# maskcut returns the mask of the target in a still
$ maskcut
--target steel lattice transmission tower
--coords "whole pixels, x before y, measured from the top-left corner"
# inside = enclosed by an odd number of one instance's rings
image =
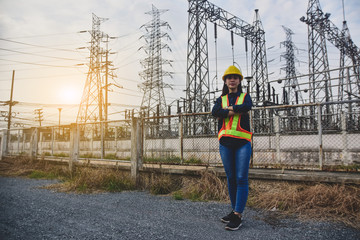
[[[292,30],[284,26],[282,26],[286,34],[286,41],[281,42],[281,46],[283,46],[286,48],[286,52],[280,56],[286,60],[286,65],[280,70],[285,70],[286,76],[286,80],[284,84],[284,93],[283,100],[284,104],[304,104],[297,77],[299,74],[294,63],[299,62],[296,57],[295,54],[296,47],[292,40],[292,35],[294,34]]]
[[[91,36],[90,57],[90,61],[89,68],[85,85],[77,117],[77,123],[81,123],[101,121],[105,120],[105,110],[106,108],[104,98],[104,89],[101,78],[102,62],[101,58],[102,58],[103,51],[100,45],[102,39],[104,35],[100,30],[100,24],[109,19],[97,17],[95,14],[92,14],[92,29],[90,32]]]
[[[352,46],[352,41],[348,27],[346,22],[344,19],[343,23],[343,27],[341,33],[342,38],[343,36],[343,41],[347,43],[340,46],[340,65],[339,80],[338,97],[338,101],[357,99],[360,99],[360,81],[359,68],[360,61],[359,52],[353,51],[349,51],[347,55],[347,50],[346,46]],[[352,112],[352,108],[356,105],[349,103],[347,106],[349,112]],[[339,108],[340,112],[344,110],[341,105]]]
[[[252,43],[251,48],[251,71],[253,79],[252,90],[252,97],[255,101],[256,105],[260,105],[270,100],[270,93],[267,98],[266,95],[270,90],[268,87],[268,74],[266,52],[265,39],[265,35],[258,11],[256,8],[253,24],[254,30],[253,28],[252,34],[254,34],[254,37],[249,39]],[[255,92],[256,94],[256,99],[255,96]]]
[[[146,12],[146,14],[152,15],[152,20],[148,23],[142,26],[147,33],[143,36],[147,44],[143,47],[148,57],[141,61],[141,65],[145,68],[139,75],[145,80],[139,86],[144,93],[141,105],[141,110],[149,114],[154,113],[161,115],[166,115],[167,109],[164,92],[164,88],[170,86],[163,82],[163,77],[167,76],[172,77],[172,73],[163,70],[163,65],[168,64],[171,66],[171,61],[162,58],[162,50],[165,49],[171,51],[170,47],[166,44],[163,43],[162,39],[166,38],[170,40],[169,35],[161,30],[164,26],[170,29],[170,25],[160,19],[160,15],[169,10],[159,10],[152,4],[152,11]]]
[[[207,29],[206,25],[207,21],[214,23],[218,26],[230,31],[234,34],[242,37],[248,40],[252,43],[251,59],[252,65],[252,97],[254,102],[259,105],[267,100],[266,96],[268,85],[268,76],[266,56],[265,36],[257,9],[253,25],[248,23],[224,10],[205,0],[188,0],[189,4],[188,17],[188,39],[187,62],[186,96],[187,104],[187,112],[202,112],[210,110],[209,104],[210,100],[209,68],[207,34]]]
[[[326,46],[325,42],[327,40],[340,50],[340,66],[345,66],[345,56],[350,59],[351,64],[354,75],[351,79],[349,71],[346,77],[344,73],[340,71],[339,90],[339,95],[337,100],[350,100],[349,96],[359,96],[359,87],[360,83],[358,75],[359,75],[359,66],[357,66],[360,62],[360,50],[352,41],[346,25],[341,30],[329,20],[330,14],[328,13],[324,14],[321,9],[319,0],[309,0],[309,3],[307,13],[307,18],[303,17],[299,20],[308,24],[309,42],[309,71],[311,75],[310,78],[310,102],[327,102],[335,100],[332,95],[332,88],[330,84],[330,73],[328,72],[329,68]],[[325,114],[335,113],[333,105],[326,105],[325,110]],[[343,86],[346,81],[349,91],[345,92]]]
[[[266,96],[269,87],[266,55],[265,38],[265,34],[259,17],[258,10],[255,10],[255,18],[253,24],[250,24],[211,3],[206,0],[188,0],[189,4],[188,14],[188,39],[187,62],[186,97],[186,111],[199,113],[202,112],[210,111],[210,95],[209,72],[208,47],[207,36],[207,21],[226,30],[231,31],[231,35],[235,34],[251,42],[251,80],[247,83],[251,85],[251,96],[255,105],[263,105],[269,100]],[[201,125],[207,121],[206,116],[192,118],[188,123],[193,127],[186,127],[194,134],[207,134],[207,127]],[[254,128],[258,131],[258,126],[269,126],[269,124],[261,122],[256,122]],[[261,119],[267,120],[265,111],[255,113],[262,115]]]
[[[300,19],[308,24],[308,41],[309,63],[309,73],[311,74],[309,80],[309,101],[313,103],[318,102],[329,102],[333,100],[332,91],[330,80],[329,66],[327,53],[326,42],[326,29],[325,24],[330,14],[323,14],[320,5],[319,0],[309,0],[307,12],[307,20],[304,16]],[[329,115],[330,111],[329,106],[326,111]]]

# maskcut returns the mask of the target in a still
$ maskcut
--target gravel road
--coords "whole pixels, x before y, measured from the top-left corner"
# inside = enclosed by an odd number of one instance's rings
[[[228,204],[211,202],[194,202],[186,200],[179,201],[167,196],[155,196],[145,192],[134,192],[86,194],[60,193],[40,188],[45,185],[55,183],[55,181],[18,178],[0,177],[0,239],[129,239],[258,239],[330,239],[335,240],[360,239],[360,231],[337,224],[332,223],[307,221],[303,222],[295,219],[277,219],[266,213],[247,208],[244,215],[245,219],[240,230],[234,232],[225,230],[219,218],[230,211]]]

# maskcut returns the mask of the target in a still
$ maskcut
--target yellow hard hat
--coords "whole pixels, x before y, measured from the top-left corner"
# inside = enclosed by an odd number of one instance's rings
[[[233,65],[232,65],[228,67],[224,73],[224,74],[222,78],[225,82],[225,77],[228,75],[239,75],[240,77],[240,82],[243,78],[243,76],[241,72],[238,68]]]

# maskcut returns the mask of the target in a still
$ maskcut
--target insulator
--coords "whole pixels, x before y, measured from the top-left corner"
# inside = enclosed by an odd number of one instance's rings
[[[245,51],[248,52],[248,49],[247,38],[245,38]]]
[[[233,31],[231,31],[231,45],[234,46],[234,42]]]
[[[216,40],[217,38],[217,25],[218,24],[214,23],[214,36]]]

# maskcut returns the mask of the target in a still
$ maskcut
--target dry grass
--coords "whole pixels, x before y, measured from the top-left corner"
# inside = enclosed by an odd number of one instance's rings
[[[178,190],[181,186],[181,182],[180,182],[179,178],[168,175],[163,174],[161,175],[151,174],[151,177],[149,181],[145,182],[143,177],[141,185],[143,189],[147,189],[153,194],[169,194],[173,192]]]
[[[63,179],[64,178],[69,178],[70,176],[67,166],[54,164],[55,163],[50,163],[45,161],[33,160],[29,158],[25,157],[18,157],[16,158],[10,158],[12,159],[7,158],[0,161],[0,175],[5,176],[29,176],[35,173],[40,173],[38,172],[45,173],[43,178],[47,178],[45,175],[51,175],[55,178]]]
[[[221,179],[211,172],[206,171],[201,173],[200,179],[196,178],[183,178],[181,192],[177,192],[179,198],[181,193],[183,197],[189,199],[196,201],[206,201],[210,200],[219,201],[229,201],[227,190],[227,186],[226,181]]]
[[[250,188],[250,193],[248,202],[248,206],[269,210],[279,210],[283,213],[290,214],[294,214],[302,218],[309,218],[321,220],[327,220],[343,222],[347,225],[360,229],[360,190],[359,186],[355,186],[335,184],[312,184],[281,182],[251,181]]]
[[[51,187],[61,191],[83,193],[109,192],[119,192],[127,190],[134,190],[135,186],[130,179],[130,177],[126,173],[111,169],[95,168],[82,167],[77,169],[72,178],[67,180],[65,183],[56,184]]]
[[[132,190],[136,188],[131,181],[127,173],[121,172],[114,169],[100,168],[91,168],[84,166],[76,169],[75,173],[71,174],[67,165],[61,165],[45,161],[37,160],[32,160],[28,158],[13,158],[11,159],[6,159],[0,162],[0,175],[5,176],[26,176],[32,178],[41,178],[52,179],[56,178],[62,181],[60,183],[47,186],[46,188],[53,189],[58,191],[69,192],[87,193],[102,192],[106,191],[111,192],[118,192],[126,190]]]
[[[251,180],[249,196],[247,205],[251,207],[265,210],[273,216],[278,217],[282,215],[293,215],[306,218],[336,221],[360,229],[360,187],[355,185],[325,184],[316,183],[312,184],[272,181]],[[136,190],[135,186],[131,181],[128,173],[106,168],[91,168],[84,166],[76,169],[74,174],[70,175],[67,165],[60,165],[43,161],[34,161],[24,158],[0,160],[0,176],[24,176],[36,178],[57,178],[62,182],[46,187],[60,191],[84,193],[92,193],[102,191],[118,192],[125,190]],[[144,175],[141,184],[137,189],[146,189],[155,194],[172,194],[175,199],[190,199],[194,201],[216,201],[229,202],[226,179],[221,179],[211,172],[203,172],[199,178],[176,178],[170,175],[159,175],[151,174],[147,179]]]

